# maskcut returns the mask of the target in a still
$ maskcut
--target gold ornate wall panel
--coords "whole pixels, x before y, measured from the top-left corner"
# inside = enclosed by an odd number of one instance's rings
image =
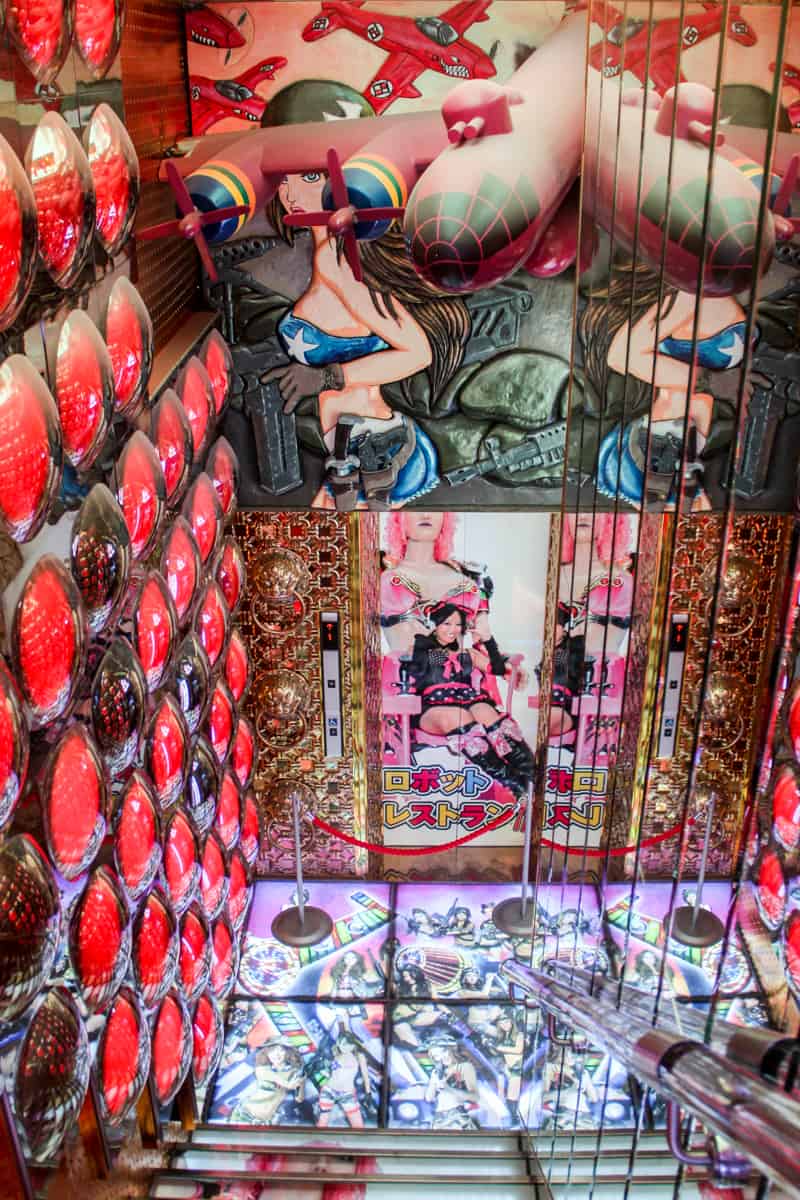
[[[237,516],[236,535],[244,551],[251,580],[255,564],[269,550],[283,546],[301,556],[310,573],[310,585],[302,598],[306,609],[300,622],[285,634],[272,633],[259,622],[259,601],[256,586],[249,585],[238,620],[251,652],[254,681],[247,702],[248,712],[255,725],[258,719],[258,679],[265,671],[283,668],[298,672],[310,687],[305,736],[293,746],[281,749],[259,736],[259,766],[255,784],[266,832],[258,873],[270,876],[294,874],[294,854],[289,812],[269,795],[277,779],[300,779],[315,792],[318,816],[363,839],[365,806],[363,773],[354,771],[354,750],[361,736],[353,723],[362,705],[352,667],[355,655],[361,655],[361,646],[354,639],[351,612],[351,520],[345,515],[312,510],[300,512],[244,512]],[[323,610],[339,613],[341,644],[341,682],[344,755],[339,761],[324,759],[319,615]],[[366,873],[366,855],[341,841],[330,839],[309,825],[304,828],[304,870],[309,877],[352,877]]]
[[[616,762],[609,788],[606,832],[611,848],[627,845],[631,820],[633,799],[636,793],[636,780],[641,729],[648,723],[648,671],[653,624],[656,619],[658,568],[664,519],[661,513],[646,513],[640,517],[634,597],[628,651],[625,670],[625,688],[622,719]],[[614,878],[624,871],[623,860],[617,857],[609,860],[609,877]]]
[[[639,775],[645,779],[643,804],[634,806],[628,837],[636,841],[640,815],[642,841],[669,829],[681,820],[699,705],[704,702],[699,738],[700,756],[697,792],[713,790],[717,798],[708,864],[710,875],[729,876],[739,849],[744,802],[759,741],[765,730],[758,715],[769,708],[763,704],[763,691],[777,636],[782,585],[787,563],[791,520],[778,516],[751,514],[735,518],[705,699],[703,695],[703,677],[724,519],[718,514],[692,514],[666,520],[678,522],[672,568],[668,582],[670,611],[688,613],[690,621],[675,757],[646,763],[646,738],[639,742]],[[679,839],[670,839],[641,851],[640,868],[646,878],[670,876],[675,868]],[[699,821],[688,833],[682,867],[683,876],[696,876],[705,827]],[[667,553],[671,531],[665,531],[663,553]],[[657,639],[650,652],[660,655],[661,647]],[[634,869],[631,855],[625,869]]]

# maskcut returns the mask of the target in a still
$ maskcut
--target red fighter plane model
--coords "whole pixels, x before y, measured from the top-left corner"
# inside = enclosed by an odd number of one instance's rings
[[[724,5],[712,1],[703,3],[705,13],[679,18],[650,21],[627,19],[622,11],[608,4],[595,4],[592,9],[592,20],[603,27],[607,37],[590,50],[590,64],[608,78],[618,77],[623,71],[631,73],[644,84],[649,81],[661,95],[676,83],[679,52],[693,47],[721,33],[725,17]],[[730,40],[744,46],[754,46],[758,39],[755,31],[743,17],[740,5],[730,5],[727,14],[727,35]],[[686,77],[681,73],[677,82],[684,82]]]
[[[218,122],[229,117],[260,124],[267,103],[266,99],[258,95],[255,89],[264,81],[272,81],[278,71],[287,65],[288,60],[282,56],[274,56],[260,62],[238,76],[231,79],[214,80],[204,76],[190,76],[190,95],[192,106],[192,129],[195,135],[201,135]]]
[[[222,15],[204,6],[186,12],[186,33],[188,41],[211,48],[228,50],[228,58],[230,51],[245,46],[246,40],[239,29]],[[240,22],[246,18],[246,12],[240,14]]]
[[[472,24],[488,20],[487,12],[492,0],[463,0],[439,16],[413,18],[373,12],[363,9],[364,0],[324,0],[321,11],[303,30],[302,37],[307,42],[313,42],[343,28],[388,53],[388,57],[363,93],[378,114],[399,98],[419,98],[422,93],[413,85],[418,76],[427,70],[435,71],[455,80],[490,79],[497,73],[490,55],[462,36]]]
[[[782,83],[785,88],[800,93],[800,68],[790,63],[784,62],[782,73]],[[793,128],[800,129],[800,96],[787,106],[787,114]],[[769,69],[774,72],[776,68],[776,63],[772,62]]]
[[[441,290],[457,294],[498,284],[520,267],[539,277],[558,274],[580,257],[575,183],[584,159],[584,229],[594,222],[613,234],[616,244],[663,273],[667,286],[719,296],[747,290],[771,262],[776,237],[791,238],[798,223],[786,217],[796,177],[789,172],[759,235],[761,168],[716,137],[712,195],[708,194],[713,92],[699,83],[683,83],[662,99],[634,88],[619,106],[610,91],[620,85],[591,70],[585,87],[587,13],[584,5],[568,13],[558,28],[504,86],[477,79],[457,84],[438,111],[271,128],[232,138],[215,156],[203,143],[182,165],[187,177],[180,198],[181,217],[137,236],[166,236],[177,233],[194,238],[208,268],[208,245],[232,238],[268,202],[286,176],[328,172],[320,212],[289,212],[284,221],[295,226],[322,226],[341,240],[355,279],[361,281],[358,241],[382,237],[393,220],[403,220],[407,249],[417,273]],[[594,136],[583,139],[587,107]],[[182,182],[171,162],[173,186]]]

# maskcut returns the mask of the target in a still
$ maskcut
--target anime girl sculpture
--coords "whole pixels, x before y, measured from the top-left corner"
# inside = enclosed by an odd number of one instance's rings
[[[665,286],[656,271],[638,264],[628,263],[614,267],[610,284],[590,296],[579,321],[579,336],[583,347],[584,369],[588,385],[587,404],[591,408],[592,394],[601,399],[596,470],[597,491],[611,498],[619,497],[638,509],[646,500],[670,506],[677,500],[685,433],[687,452],[684,485],[694,510],[708,510],[711,506],[704,484],[704,449],[711,433],[714,395],[698,386],[700,379],[741,367],[745,353],[746,312],[735,297],[701,297]]]
[[[441,391],[460,365],[472,323],[464,301],[441,295],[422,281],[409,262],[400,228],[394,223],[381,239],[361,245],[363,282],[357,283],[339,245],[324,228],[312,228],[313,255],[311,284],[279,321],[276,332],[292,364],[269,371],[263,380],[277,380],[286,411],[294,411],[304,397],[317,397],[320,429],[328,453],[326,482],[313,505],[350,511],[357,507],[387,508],[404,504],[431,491],[439,482],[437,453],[431,440],[413,419],[390,408],[380,388],[427,370],[433,391]],[[322,171],[284,178],[266,213],[279,236],[292,245],[294,229],[284,224],[283,214],[320,210],[327,176]]]

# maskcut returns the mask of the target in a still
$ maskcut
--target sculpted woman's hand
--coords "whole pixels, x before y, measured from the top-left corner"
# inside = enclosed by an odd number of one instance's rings
[[[316,397],[324,390],[342,390],[344,378],[340,364],[331,364],[322,368],[301,363],[291,363],[290,365],[275,367],[261,376],[261,382],[266,383],[277,381],[279,390],[284,401],[284,412],[289,413],[294,411],[304,397]]]

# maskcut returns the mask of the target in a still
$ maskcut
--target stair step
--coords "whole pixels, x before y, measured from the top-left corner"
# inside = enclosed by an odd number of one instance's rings
[[[422,1130],[413,1132],[370,1129],[354,1132],[336,1129],[323,1130],[312,1127],[274,1127],[263,1129],[250,1126],[232,1126],[221,1124],[200,1126],[192,1133],[191,1146],[224,1143],[225,1148],[257,1151],[266,1147],[305,1147],[313,1140],[315,1148],[331,1148],[366,1153],[392,1152],[402,1149],[410,1150],[421,1149],[450,1153],[453,1149],[454,1137],[458,1138],[459,1155],[485,1152],[519,1155],[519,1133],[478,1134],[469,1132],[443,1133]]]
[[[532,1200],[535,1194],[528,1177],[498,1181],[433,1178],[429,1175],[377,1179],[359,1176],[358,1183],[366,1185],[366,1200],[410,1200],[431,1195],[430,1184],[434,1183],[436,1200]],[[282,1174],[273,1177],[255,1176],[260,1186],[260,1195],[273,1194],[283,1200],[318,1200],[321,1181],[335,1183],[338,1177],[315,1174]],[[167,1172],[157,1176],[149,1195],[160,1200],[191,1200],[198,1195],[197,1183],[208,1181],[208,1177],[198,1175],[175,1179]],[[217,1180],[222,1190],[227,1180],[223,1177]]]
[[[325,1162],[331,1168],[338,1163],[342,1174],[353,1172],[356,1161],[374,1160],[375,1164],[368,1173],[380,1175],[449,1175],[464,1174],[472,1178],[479,1177],[494,1178],[519,1174],[521,1157],[518,1149],[513,1153],[474,1151],[463,1155],[458,1147],[458,1161],[468,1160],[468,1168],[454,1169],[453,1144],[447,1155],[441,1150],[413,1151],[399,1147],[387,1153],[371,1152],[362,1145],[357,1152],[342,1152],[341,1147],[319,1146],[313,1137],[304,1148],[261,1148],[260,1152],[230,1150],[224,1146],[181,1145],[174,1149],[170,1164],[171,1170],[212,1174],[245,1175],[282,1170],[297,1174],[315,1168],[309,1161]],[[563,1180],[572,1175],[588,1176],[593,1168],[596,1154],[586,1151],[571,1155],[565,1154],[539,1159],[540,1170],[550,1179]],[[661,1151],[643,1150],[637,1151],[634,1172],[637,1176],[668,1175],[674,1168],[674,1160],[665,1146]],[[629,1158],[628,1152],[611,1153],[606,1151],[597,1156],[597,1179],[627,1175]],[[256,1160],[259,1156],[273,1160],[262,1165]]]
[[[261,1157],[272,1160],[278,1168],[294,1174],[317,1170],[322,1160],[330,1173],[353,1174],[356,1160],[375,1165],[366,1173],[381,1175],[440,1176],[438,1175],[496,1178],[502,1176],[520,1176],[522,1156],[471,1155],[467,1167],[461,1165],[461,1155],[456,1162],[452,1153],[421,1156],[391,1154],[381,1155],[320,1155],[312,1140],[306,1152],[284,1154],[280,1152]],[[259,1165],[253,1155],[192,1150],[172,1155],[170,1169],[200,1173],[220,1173],[246,1175],[269,1169]]]
[[[594,1183],[589,1179],[580,1178],[568,1183],[551,1183],[550,1188],[552,1200],[620,1200],[623,1194],[624,1180],[616,1181],[603,1180]],[[627,1192],[627,1200],[672,1200],[674,1193],[674,1173],[673,1176],[657,1180],[642,1181],[635,1177]],[[680,1200],[700,1200],[700,1193],[696,1184],[684,1181],[680,1189]],[[372,1200],[372,1194],[368,1192],[369,1200]]]

